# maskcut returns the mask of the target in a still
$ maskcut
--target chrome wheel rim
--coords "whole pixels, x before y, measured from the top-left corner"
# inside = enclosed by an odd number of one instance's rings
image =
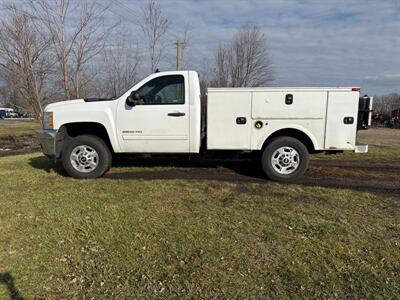
[[[99,163],[99,157],[97,151],[93,148],[89,146],[85,145],[79,145],[73,149],[70,156],[70,160],[71,164],[75,170],[76,170],[83,173],[88,173],[94,171],[97,167]]]
[[[284,146],[279,148],[275,150],[271,158],[271,163],[275,171],[283,175],[287,175],[291,174],[297,170],[300,164],[300,156],[296,149],[288,146]]]

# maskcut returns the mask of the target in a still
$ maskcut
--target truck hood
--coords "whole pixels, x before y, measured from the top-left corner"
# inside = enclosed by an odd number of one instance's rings
[[[48,111],[53,111],[56,109],[60,108],[73,106],[81,104],[79,105],[81,105],[85,103],[84,99],[77,99],[75,100],[71,100],[63,101],[52,103],[46,106],[45,109],[46,113]]]
[[[46,106],[45,111],[53,111],[57,109],[76,108],[77,105],[81,106],[85,106],[91,103],[106,102],[111,102],[117,99],[113,98],[86,98],[82,99],[70,100],[52,103]]]

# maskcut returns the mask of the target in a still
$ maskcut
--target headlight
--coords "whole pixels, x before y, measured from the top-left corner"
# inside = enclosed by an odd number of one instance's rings
[[[53,117],[53,112],[44,112],[43,117],[43,129],[52,129],[54,128]]]

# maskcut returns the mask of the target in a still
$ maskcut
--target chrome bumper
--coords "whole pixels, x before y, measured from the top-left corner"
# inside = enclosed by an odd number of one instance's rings
[[[53,130],[49,129],[50,130],[40,130],[38,131],[39,139],[42,150],[42,151],[47,157],[51,158],[55,158],[56,154],[56,146],[55,148],[56,140],[57,130]]]

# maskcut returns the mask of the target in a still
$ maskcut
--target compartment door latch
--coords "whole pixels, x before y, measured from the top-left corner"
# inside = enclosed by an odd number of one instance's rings
[[[293,104],[293,94],[286,94],[285,99],[285,103],[286,105],[290,105]]]
[[[245,117],[237,117],[236,120],[236,124],[241,125],[247,124],[246,123],[247,121]]]
[[[344,117],[343,121],[345,125],[346,124],[353,124],[354,122],[354,117]]]

